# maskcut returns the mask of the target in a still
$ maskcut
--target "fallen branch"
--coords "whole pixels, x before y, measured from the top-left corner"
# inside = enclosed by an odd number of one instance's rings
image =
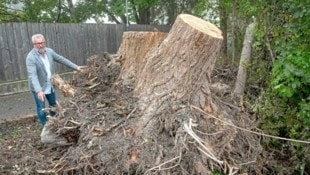
[[[101,84],[102,83],[97,83],[95,84],[94,84],[88,87],[88,89],[91,89]]]
[[[73,97],[75,93],[75,89],[73,88],[57,74],[56,74],[52,76],[51,81],[52,79],[52,84],[61,90],[61,91],[65,97],[69,97],[67,96]]]

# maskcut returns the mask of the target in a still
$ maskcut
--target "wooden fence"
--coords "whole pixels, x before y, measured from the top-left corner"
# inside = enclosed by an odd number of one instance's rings
[[[69,59],[73,62],[79,65],[85,65],[89,57],[96,54],[107,52],[112,54],[117,52],[121,42],[123,32],[128,31],[152,31],[156,27],[159,31],[168,32],[170,28],[169,26],[134,25],[126,26],[119,24],[70,24],[48,23],[1,23],[0,26],[0,96],[27,91],[28,89],[27,74],[25,60],[28,53],[33,47],[31,41],[31,37],[33,34],[40,33],[44,35],[46,39],[47,45],[61,55]],[[56,66],[57,73],[63,75],[70,75],[71,70],[57,63]]]

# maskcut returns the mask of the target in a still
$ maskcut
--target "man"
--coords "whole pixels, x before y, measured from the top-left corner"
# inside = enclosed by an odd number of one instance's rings
[[[78,71],[81,71],[82,67],[75,64],[71,62],[71,61],[60,55],[50,48],[46,48],[46,42],[44,36],[41,34],[36,34],[32,36],[32,42],[34,47],[28,54],[26,58],[26,63],[28,75],[28,81],[29,87],[32,92],[35,103],[38,116],[42,125],[44,126],[46,122],[46,115],[43,110],[45,107],[45,102],[47,101],[50,107],[56,105],[56,97],[54,88],[51,82],[51,77],[55,72],[54,60],[55,61]],[[55,115],[55,113],[51,113],[51,115]]]

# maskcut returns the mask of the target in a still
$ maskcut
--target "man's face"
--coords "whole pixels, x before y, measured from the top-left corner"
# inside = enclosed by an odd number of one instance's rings
[[[39,53],[43,54],[45,51],[45,45],[46,47],[45,39],[41,37],[37,38],[36,38],[33,43],[35,49],[36,48],[37,49]]]

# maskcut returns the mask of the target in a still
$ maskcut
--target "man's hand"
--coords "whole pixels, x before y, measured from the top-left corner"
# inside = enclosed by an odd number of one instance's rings
[[[82,70],[88,67],[86,66],[79,66],[75,69],[79,72],[80,72],[84,71]]]
[[[45,96],[43,91],[39,91],[37,94],[38,99],[43,102],[44,102],[44,100]]]

